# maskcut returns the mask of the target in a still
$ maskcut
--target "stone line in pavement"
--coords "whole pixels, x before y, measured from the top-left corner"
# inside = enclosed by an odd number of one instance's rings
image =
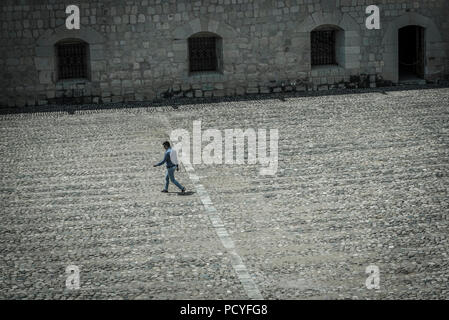
[[[258,287],[252,279],[242,259],[236,251],[235,244],[225,227],[204,186],[199,182],[200,180],[198,176],[194,173],[194,169],[192,165],[188,163],[183,163],[191,181],[195,187],[199,196],[208,215],[214,229],[218,237],[230,256],[232,265],[245,291],[250,299],[262,300],[263,298]],[[170,127],[167,117],[162,116],[162,121],[168,130]],[[167,131],[169,137],[171,132],[172,131]]]

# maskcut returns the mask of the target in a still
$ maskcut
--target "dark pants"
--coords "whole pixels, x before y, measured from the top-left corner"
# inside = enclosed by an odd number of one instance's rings
[[[169,182],[170,181],[174,184],[181,190],[182,190],[185,188],[175,179],[174,174],[175,169],[176,171],[176,166],[174,166],[170,168],[167,168],[166,175],[165,180],[166,178],[165,190],[168,190]]]

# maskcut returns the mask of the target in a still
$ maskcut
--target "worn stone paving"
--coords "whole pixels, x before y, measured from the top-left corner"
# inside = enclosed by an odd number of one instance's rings
[[[449,198],[449,88],[425,90],[376,92],[371,93],[223,102],[211,104],[183,105],[176,108],[145,108],[84,111],[71,114],[64,112],[0,115],[1,149],[0,299],[248,299],[231,263],[231,258],[217,236],[198,194],[179,196],[175,193],[163,194],[164,169],[151,167],[164,155],[160,145],[174,128],[192,130],[193,120],[201,120],[203,129],[279,129],[279,169],[275,176],[259,175],[260,164],[228,165],[194,165],[195,172],[208,193],[250,275],[265,299],[429,299],[449,297],[448,228]],[[67,290],[65,268],[69,265],[80,266],[80,290]],[[365,267],[376,264],[380,270],[380,290],[367,290]],[[176,177],[192,191],[197,191],[183,168]]]

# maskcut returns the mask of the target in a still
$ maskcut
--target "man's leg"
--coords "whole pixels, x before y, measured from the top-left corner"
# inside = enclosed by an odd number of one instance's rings
[[[168,167],[166,173],[165,178],[166,182],[165,184],[165,188],[164,190],[168,191],[169,183],[169,171]]]
[[[185,189],[184,188],[175,178],[174,175],[175,167],[173,167],[167,170],[169,177],[172,182],[173,183],[181,190]]]

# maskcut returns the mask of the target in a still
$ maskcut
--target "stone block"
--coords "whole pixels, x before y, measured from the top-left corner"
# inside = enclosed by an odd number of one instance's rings
[[[215,86],[215,89],[223,90],[224,88],[224,87],[223,83],[218,83],[220,82],[216,83],[215,82],[214,88]]]
[[[39,83],[42,84],[51,84],[52,82],[52,72],[50,71],[39,71]]]
[[[236,90],[236,94],[239,95],[244,95],[246,92],[245,88],[241,87],[237,87]]]
[[[270,88],[266,86],[262,86],[261,88],[260,86],[260,93],[262,93],[266,94],[271,92]]]
[[[92,49],[91,47],[90,54],[90,59],[93,60],[104,60],[105,58],[105,57],[104,53],[102,49]]]
[[[35,65],[37,70],[53,70],[54,66],[52,66],[51,60],[50,58],[42,57],[35,57],[34,62],[35,60]],[[12,65],[11,63],[11,59],[7,59],[7,65]],[[18,61],[17,58],[16,60]]]
[[[53,55],[54,53],[54,48],[51,46],[36,46],[35,53],[37,58],[38,57],[47,57],[47,58]],[[38,65],[36,62],[36,67],[38,67]],[[39,63],[42,63],[42,61],[39,61]],[[40,64],[39,65],[40,67]]]
[[[16,100],[15,106],[16,105],[18,107],[24,107],[26,105],[27,101],[26,99],[21,97],[17,97]]]
[[[214,96],[217,97],[221,97],[225,96],[225,90],[214,90],[213,93]]]
[[[355,46],[353,47],[347,47],[349,46],[345,47],[345,52],[348,56],[348,54],[353,55],[361,54],[360,53],[360,47]]]
[[[126,88],[130,88],[134,85],[133,84],[131,80],[123,80],[122,83],[122,87]]]
[[[111,97],[111,102],[116,103],[123,102],[123,97],[118,95],[115,95]]]
[[[259,88],[250,87],[246,89],[246,93],[249,94],[254,94],[259,93]]]
[[[54,90],[50,90],[46,92],[46,95],[47,99],[54,99],[55,97],[55,92]]]

